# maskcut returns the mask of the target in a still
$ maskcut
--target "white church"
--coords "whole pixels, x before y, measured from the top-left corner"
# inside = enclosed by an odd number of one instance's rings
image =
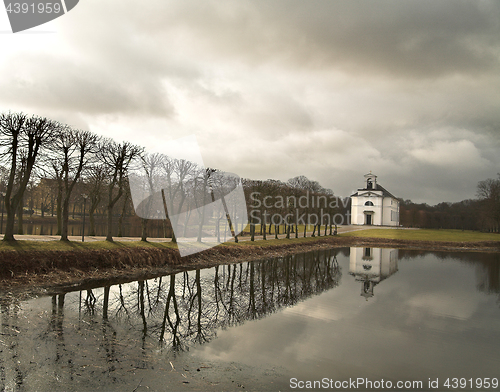
[[[371,173],[364,175],[365,181],[365,186],[357,190],[351,197],[351,224],[356,225],[396,226],[399,226],[399,202],[394,195],[389,192],[379,184],[377,184],[377,176]]]

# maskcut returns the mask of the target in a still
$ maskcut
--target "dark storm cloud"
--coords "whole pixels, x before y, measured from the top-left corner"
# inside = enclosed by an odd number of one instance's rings
[[[174,5],[164,19],[151,23],[142,23],[139,28],[158,32],[162,25],[168,30],[174,27],[185,29],[192,45],[232,57],[240,57],[246,61],[256,63],[276,61],[293,66],[317,69],[340,69],[348,73],[376,73],[387,76],[402,78],[432,78],[456,74],[479,74],[499,71],[499,7],[492,2],[450,1],[339,1],[323,0],[312,3],[297,0],[285,1],[254,0],[250,1],[210,1],[200,2],[191,0]]]
[[[40,67],[40,59],[35,56],[24,55],[22,62],[19,58],[14,58],[14,63],[22,66],[12,66],[9,71],[11,78],[1,80],[0,88],[3,92],[3,99],[8,100],[13,104],[23,104],[34,107],[47,108],[56,107],[60,110],[65,110],[90,114],[126,112],[131,114],[136,113],[143,113],[162,116],[172,112],[172,107],[161,90],[156,81],[145,78],[141,80],[128,79],[120,74],[120,70],[102,68],[98,68],[93,64],[76,64],[68,59],[47,56],[43,58],[44,68]]]
[[[58,43],[49,48],[12,49],[0,63],[1,104],[6,107],[57,114],[81,127],[130,138],[137,143],[161,144],[164,140],[196,132],[207,165],[238,173],[241,177],[286,179],[303,173],[343,196],[361,185],[362,175],[372,169],[380,177],[381,183],[398,196],[431,203],[474,197],[476,182],[499,172],[500,124],[500,3],[496,1],[426,0],[333,1],[214,0],[152,1],[144,2],[87,0],[59,21]]]

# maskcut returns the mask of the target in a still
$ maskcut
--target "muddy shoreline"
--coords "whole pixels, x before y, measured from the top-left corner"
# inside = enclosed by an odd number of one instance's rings
[[[13,296],[52,295],[71,291],[88,289],[138,280],[147,279],[193,269],[213,267],[217,265],[243,262],[321,249],[327,249],[353,246],[384,247],[427,251],[500,252],[500,241],[462,242],[416,241],[373,238],[348,237],[320,237],[304,243],[287,242],[282,244],[270,246],[220,246],[183,258],[174,249],[138,248],[110,250],[9,252],[2,254],[0,274],[0,296]]]

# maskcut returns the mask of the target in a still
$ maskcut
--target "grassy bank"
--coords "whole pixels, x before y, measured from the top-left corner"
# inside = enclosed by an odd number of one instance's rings
[[[73,287],[88,282],[97,282],[110,279],[121,279],[127,281],[163,275],[191,269],[210,267],[218,264],[240,262],[314,250],[354,246],[403,248],[407,249],[461,251],[477,251],[500,252],[500,235],[494,234],[456,231],[452,230],[418,230],[370,229],[330,236],[284,239],[261,241],[243,241],[223,244],[186,257],[181,258],[175,244],[168,242],[115,241],[111,243],[104,241],[96,242],[26,241],[21,240],[13,243],[0,242],[0,291],[11,290],[15,287],[51,287],[58,285]]]
[[[470,242],[493,241],[500,241],[500,234],[496,233],[485,233],[473,231],[451,230],[416,229],[415,229],[369,229],[341,234],[341,236],[346,237],[371,238],[390,239],[412,241],[428,241],[451,242]]]

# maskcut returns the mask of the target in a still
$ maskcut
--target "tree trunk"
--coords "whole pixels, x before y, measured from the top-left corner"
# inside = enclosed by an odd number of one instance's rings
[[[108,191],[107,220],[107,232],[106,241],[113,242],[113,237],[112,233],[113,225],[112,227],[113,221],[113,210],[114,206],[122,196],[123,191],[119,184],[118,192],[115,198],[113,198],[113,193],[114,185],[110,184]]]
[[[63,198],[62,191],[62,187],[58,192],[57,199],[56,203],[57,203],[56,207],[57,221],[57,230],[56,235],[61,235],[62,231],[62,196]]]
[[[148,222],[147,219],[142,218],[141,221],[141,241],[147,242],[147,226]]]
[[[112,230],[113,226],[112,227],[113,221],[113,205],[108,205],[107,212],[107,232],[106,241],[113,242]]]
[[[17,234],[21,234],[20,235],[24,234],[23,231],[23,200],[22,197],[18,205],[18,210],[17,215],[18,221]]]
[[[89,217],[90,227],[88,235],[91,236],[95,236],[95,223],[94,210],[89,210]]]
[[[122,211],[119,218],[119,225],[118,237],[123,237],[123,219],[125,214],[128,196],[128,193],[125,197],[123,206]]]
[[[60,235],[61,235],[61,241],[68,241],[68,230],[69,210],[69,198],[66,198],[63,203],[62,208],[62,227]]]
[[[14,234],[13,236],[14,231],[15,215],[14,213],[7,213],[6,221],[5,232],[3,240],[6,241],[14,241]]]

